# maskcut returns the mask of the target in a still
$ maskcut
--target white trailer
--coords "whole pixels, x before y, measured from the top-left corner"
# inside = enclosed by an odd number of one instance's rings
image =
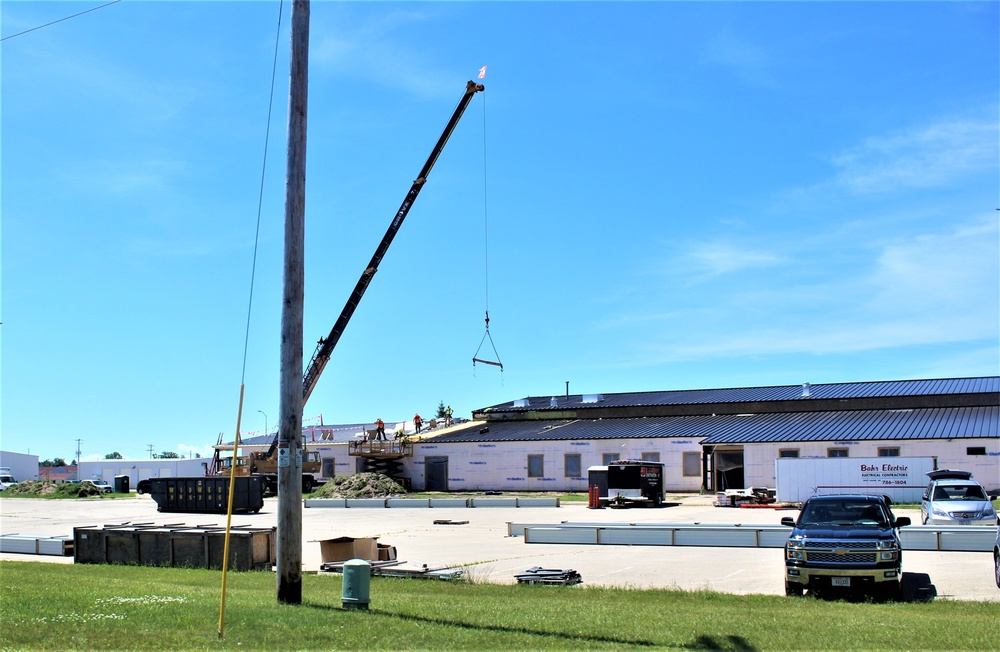
[[[775,461],[776,497],[779,502],[802,502],[814,495],[853,494],[886,495],[895,503],[919,503],[928,482],[927,472],[936,469],[936,457],[875,457],[871,458],[780,458]]]

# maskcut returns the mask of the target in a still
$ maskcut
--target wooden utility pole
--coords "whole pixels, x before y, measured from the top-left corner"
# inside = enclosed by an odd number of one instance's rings
[[[310,0],[294,0],[292,7],[290,79],[286,176],[284,272],[281,328],[279,429],[278,438],[278,520],[277,567],[277,598],[279,603],[300,604],[302,600],[302,465],[301,441],[303,396],[302,371],[304,282],[304,240],[309,24]]]

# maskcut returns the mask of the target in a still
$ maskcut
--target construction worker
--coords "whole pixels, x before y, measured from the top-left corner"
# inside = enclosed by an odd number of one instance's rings
[[[452,409],[450,405],[447,405],[445,412],[445,417],[446,425],[452,425]]]
[[[376,440],[386,440],[384,428],[384,424],[383,419],[379,418],[375,421],[376,429]]]
[[[418,434],[421,432],[422,422],[422,418],[418,413],[413,416],[413,421],[415,428],[416,433]]]

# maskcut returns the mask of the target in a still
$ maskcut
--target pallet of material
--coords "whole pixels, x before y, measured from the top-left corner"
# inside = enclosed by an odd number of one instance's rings
[[[73,538],[66,536],[51,536],[10,534],[0,535],[0,552],[57,556],[68,556],[73,554]]]
[[[577,584],[582,582],[582,578],[578,572],[572,569],[560,570],[562,569],[546,569],[539,567],[532,567],[526,571],[515,576],[518,584],[573,585]]]
[[[435,579],[448,580],[460,577],[463,573],[462,569],[444,568],[429,568],[425,565],[418,567],[412,567],[402,566],[406,562],[392,561],[383,561],[379,562],[369,561],[371,568],[370,573],[371,577],[394,577],[424,579]],[[338,562],[329,562],[321,565],[321,571],[337,573],[343,573],[344,561]]]

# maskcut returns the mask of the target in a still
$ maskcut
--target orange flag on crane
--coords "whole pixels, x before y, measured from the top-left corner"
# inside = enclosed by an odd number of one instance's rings
[[[479,71],[478,78],[480,79],[484,79],[486,75],[487,66],[483,66]]]

